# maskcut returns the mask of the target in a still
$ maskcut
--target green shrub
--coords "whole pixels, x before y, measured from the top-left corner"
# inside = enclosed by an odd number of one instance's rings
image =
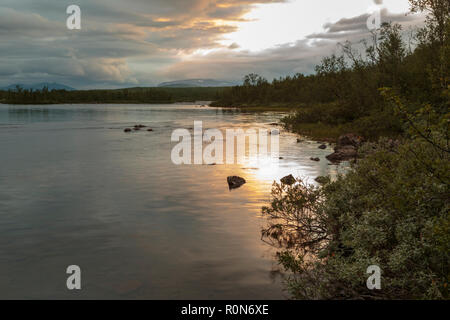
[[[449,178],[448,153],[445,157],[447,164],[439,176],[429,171],[423,164],[436,162],[434,147],[422,141],[409,141],[399,144],[385,139],[376,144],[367,145],[362,151],[366,156],[344,176],[319,188],[299,183],[293,186],[275,185],[273,191],[273,202],[262,210],[272,221],[262,233],[282,250],[278,253],[279,262],[293,275],[288,282],[288,287],[294,298],[319,299],[353,299],[358,298],[371,299],[384,298],[439,299],[448,298],[449,262],[450,255],[449,244],[450,207],[449,200]],[[366,270],[371,265],[378,265],[382,270],[382,290],[369,291],[366,286]]]

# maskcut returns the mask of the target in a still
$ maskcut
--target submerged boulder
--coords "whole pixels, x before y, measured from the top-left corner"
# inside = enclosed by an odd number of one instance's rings
[[[324,144],[323,144],[318,147],[318,148],[323,150],[327,148],[328,147]]]
[[[349,160],[353,159],[357,157],[357,150],[358,149],[353,146],[349,145],[350,146],[346,146],[339,148],[335,149],[336,151],[332,154],[328,155],[326,158],[331,161],[333,162],[337,162]]]
[[[291,175],[284,177],[280,180],[282,184],[289,185],[293,185],[296,181],[297,180],[293,177],[292,173]]]
[[[325,183],[329,182],[329,178],[328,177],[320,176],[318,177],[314,180],[320,184],[327,184]]]
[[[320,162],[320,158],[316,157],[317,158],[311,157],[310,160],[313,161]]]
[[[128,133],[132,131],[130,128],[127,128],[123,130],[125,131],[123,132]]]
[[[227,180],[229,187],[230,191],[232,189],[236,189],[240,187],[246,183],[246,181],[244,178],[236,176],[229,176],[227,179]]]

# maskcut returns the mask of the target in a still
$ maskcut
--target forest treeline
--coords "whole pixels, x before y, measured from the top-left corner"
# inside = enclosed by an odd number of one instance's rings
[[[170,103],[181,102],[210,101],[217,100],[222,93],[227,88],[213,87],[179,88],[133,88],[110,90],[79,90],[75,91],[57,90],[49,90],[45,88],[38,90],[23,89],[18,87],[14,90],[4,91],[0,91],[0,103],[17,104],[35,104],[82,103]]]
[[[262,210],[269,222],[262,231],[263,239],[278,248],[277,260],[288,274],[286,285],[293,298],[304,299],[449,299],[450,267],[450,84],[450,0],[409,0],[413,11],[419,11],[428,13],[425,27],[417,31],[415,51],[410,51],[402,39],[400,27],[395,25],[384,25],[374,46],[369,47],[364,58],[352,52],[349,46],[344,47],[346,57],[333,56],[325,59],[317,69],[317,75],[281,79],[271,84],[256,76],[249,76],[245,86],[233,88],[232,94],[224,96],[228,103],[243,103],[258,99],[265,101],[300,102],[305,104],[295,114],[285,119],[285,125],[299,132],[304,132],[304,128],[329,130],[342,129],[364,134],[372,140],[358,147],[358,155],[348,172],[334,180],[329,177],[320,177],[321,187],[309,184],[300,178],[293,184],[275,183],[272,192],[272,202]],[[371,268],[380,269],[379,286],[373,289],[373,272]],[[292,90],[293,96],[287,97],[288,90]]]

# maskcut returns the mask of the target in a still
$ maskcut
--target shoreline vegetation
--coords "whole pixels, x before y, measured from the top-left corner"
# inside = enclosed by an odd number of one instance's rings
[[[261,210],[269,221],[262,231],[263,240],[278,248],[277,258],[279,263],[289,275],[286,286],[293,299],[350,299],[373,300],[396,299],[449,299],[450,267],[450,68],[450,2],[446,0],[410,0],[412,11],[428,13],[425,26],[414,36],[415,49],[408,50],[399,25],[384,24],[375,36],[373,45],[367,47],[365,56],[357,54],[349,44],[342,45],[344,55],[325,58],[317,68],[315,75],[288,77],[270,83],[256,75],[247,75],[243,87],[235,87],[217,105],[246,103],[250,99],[273,101],[284,97],[281,92],[290,92],[308,106],[281,120],[287,128],[300,134],[309,132],[316,136],[337,136],[346,131],[365,137],[365,142],[357,146],[358,159],[347,173],[332,181],[327,177],[321,178],[320,187],[307,184],[300,177],[295,181],[274,183],[271,203]],[[370,265],[381,268],[381,290],[369,290],[366,282]]]

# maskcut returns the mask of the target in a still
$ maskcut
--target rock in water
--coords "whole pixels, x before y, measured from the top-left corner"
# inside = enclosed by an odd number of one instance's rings
[[[318,162],[320,162],[320,158],[316,157],[317,158],[311,157],[310,160]]]
[[[247,182],[246,181],[244,178],[243,178],[236,176],[231,176],[227,178],[227,180],[229,187],[230,191],[232,189],[236,189],[240,187]]]
[[[130,128],[126,128],[125,130],[124,128],[124,132],[128,133],[132,131]]]
[[[282,184],[289,185],[293,185],[296,181],[297,180],[293,177],[292,173],[291,175],[284,177],[280,180]]]
[[[336,151],[332,154],[331,154],[326,157],[329,161],[333,162],[337,162],[349,160],[356,158],[357,154],[357,150],[354,146],[350,145],[342,147],[336,149]]]
[[[320,184],[324,184],[328,182],[329,180],[329,178],[328,177],[320,176],[318,177],[314,180]]]
[[[324,144],[323,144],[318,147],[318,148],[323,150],[327,148],[328,147]]]

